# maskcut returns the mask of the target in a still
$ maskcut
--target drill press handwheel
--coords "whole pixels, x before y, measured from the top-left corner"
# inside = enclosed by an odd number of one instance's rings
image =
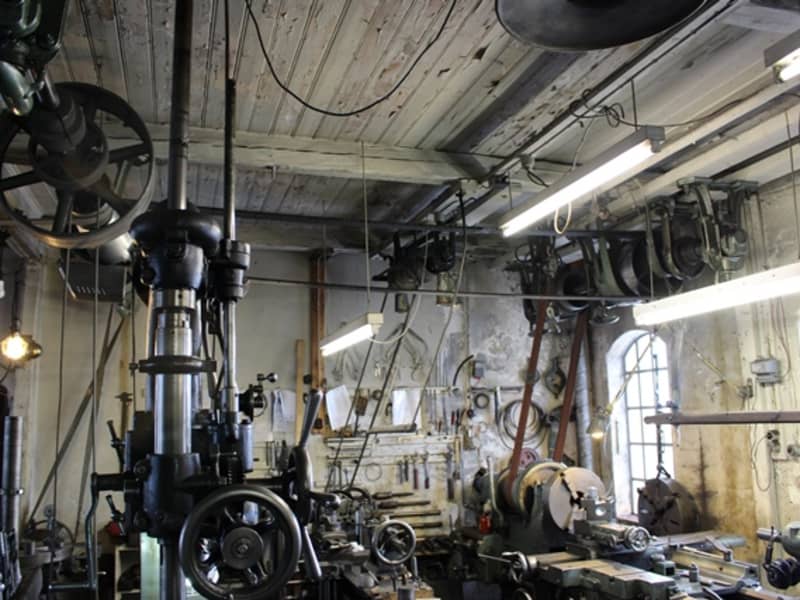
[[[302,543],[298,521],[285,501],[268,489],[256,485],[241,484],[223,487],[213,492],[197,504],[186,520],[181,531],[179,547],[181,566],[197,592],[211,600],[253,600],[271,597],[283,588],[297,569]]]

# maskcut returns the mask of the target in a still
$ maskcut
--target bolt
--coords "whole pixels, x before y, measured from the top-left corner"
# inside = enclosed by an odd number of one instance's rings
[[[249,545],[246,541],[242,541],[236,546],[235,551],[238,557],[242,557],[247,555],[250,549]]]

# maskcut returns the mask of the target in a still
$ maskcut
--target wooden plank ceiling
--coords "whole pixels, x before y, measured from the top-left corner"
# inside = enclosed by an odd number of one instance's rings
[[[327,117],[308,110],[282,92],[269,73],[243,0],[231,1],[238,90],[237,129],[245,131],[331,140],[347,140],[407,148],[464,150],[499,157],[513,151],[517,139],[532,131],[529,114],[508,123],[487,140],[477,140],[465,147],[453,148],[447,145],[466,129],[532,66],[543,52],[518,43],[507,34],[496,19],[493,0],[459,1],[440,41],[425,56],[399,91],[388,101],[366,113],[348,118]],[[253,8],[277,70],[293,90],[316,105],[340,111],[352,109],[385,93],[401,76],[442,22],[452,0],[253,0]],[[52,66],[53,79],[84,81],[101,85],[127,99],[149,124],[168,122],[174,1],[166,0],[135,2],[107,0],[71,0],[63,50]],[[241,173],[239,204],[242,208],[344,216],[357,214],[361,201],[361,181],[267,170]],[[194,126],[216,129],[223,127],[224,51],[223,2],[216,0],[195,1],[191,121]],[[566,93],[578,93],[638,51],[635,46],[587,55],[561,76],[573,86]],[[197,189],[197,204],[214,204],[221,188],[218,168],[206,165],[193,168],[190,189]],[[370,204],[389,202],[386,184],[369,183]],[[550,101],[536,104],[541,114],[553,114],[561,107]],[[402,193],[393,201],[404,202]]]
[[[465,173],[475,176],[517,149],[580,96],[647,48],[648,40],[614,49],[580,54],[558,54],[519,44],[504,31],[494,13],[494,0],[459,0],[440,40],[423,58],[396,94],[369,112],[346,118],[328,117],[309,110],[282,92],[268,71],[244,0],[231,0],[233,45],[238,86],[237,129],[244,132],[330,142],[361,142],[386,148],[433,150],[476,154],[478,166],[465,166]],[[296,93],[317,105],[337,111],[352,110],[387,92],[406,70],[443,21],[452,0],[250,0],[276,70]],[[51,68],[55,80],[79,80],[101,85],[125,98],[154,127],[169,121],[174,0],[71,0],[64,46]],[[659,69],[653,70],[640,82],[640,112],[652,120],[689,119],[724,101],[763,74],[759,52],[780,35],[719,21],[693,37]],[[358,172],[330,177],[292,171],[291,167],[249,166],[239,169],[237,202],[241,209],[343,217],[360,216],[363,187]],[[221,0],[195,0],[191,125],[213,131],[224,126],[224,6]],[[410,184],[370,180],[366,186],[372,218],[401,218],[437,187]],[[192,164],[189,186],[193,201],[202,206],[221,206],[221,174],[218,164]],[[583,128],[574,127],[544,149],[545,155],[569,164],[583,138]],[[625,132],[597,125],[581,153],[581,161],[592,157]],[[161,165],[159,195],[163,196],[165,172]]]

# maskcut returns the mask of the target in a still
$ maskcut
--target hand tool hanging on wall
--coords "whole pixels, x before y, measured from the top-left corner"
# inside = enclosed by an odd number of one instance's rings
[[[372,500],[386,500],[391,498],[410,497],[414,495],[412,492],[377,492],[372,495]]]
[[[391,509],[403,507],[426,506],[431,505],[431,500],[410,500],[404,501],[390,500],[388,501],[380,502],[377,506],[378,509]]]
[[[429,456],[426,451],[423,457],[424,481],[424,488],[429,490],[430,486],[429,465]]]
[[[418,491],[419,487],[419,477],[417,463],[417,458],[415,454],[411,460],[412,460],[413,470],[413,489]]]
[[[447,496],[447,500],[452,502],[455,498],[455,484],[453,476],[453,456],[452,451],[448,449],[446,456],[446,478]]]

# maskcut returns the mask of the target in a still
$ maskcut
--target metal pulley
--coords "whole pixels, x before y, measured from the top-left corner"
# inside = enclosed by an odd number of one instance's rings
[[[692,495],[684,486],[674,479],[663,476],[647,480],[644,486],[638,490],[638,516],[640,525],[647,529],[651,534],[660,536],[691,532],[699,529],[699,512],[696,501]]]
[[[500,22],[512,36],[523,42],[563,51],[585,51],[619,46],[652,36],[681,22],[702,5],[702,0],[496,0],[496,11]]]
[[[206,598],[217,600],[253,600],[272,597],[283,588],[297,569],[302,545],[300,528],[297,519],[285,501],[268,489],[253,485],[242,484],[223,487],[213,492],[197,504],[184,523],[180,536],[179,550],[182,569],[196,590]]]
[[[88,84],[71,82],[53,85],[50,105],[38,105],[24,118],[7,113],[0,117],[0,165],[8,175],[0,178],[0,210],[19,227],[50,246],[58,248],[95,248],[126,234],[135,218],[147,208],[154,188],[155,168],[152,142],[144,122],[132,107],[120,97],[102,88]],[[121,146],[108,137],[102,127],[112,123],[121,135],[134,141]],[[53,200],[49,203],[35,192],[43,186],[47,187]],[[35,206],[28,200],[33,196],[41,199]],[[15,165],[27,165],[18,172]]]
[[[380,563],[390,566],[398,566],[404,564],[413,557],[416,546],[416,535],[414,530],[406,521],[396,520],[389,520],[380,524],[374,529],[371,539],[371,546],[374,556]]]

